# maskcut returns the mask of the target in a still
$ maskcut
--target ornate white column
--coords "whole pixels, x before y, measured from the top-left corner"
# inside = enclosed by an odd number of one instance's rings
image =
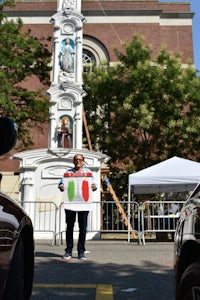
[[[57,146],[55,134],[56,126],[57,126],[56,117],[56,108],[57,110],[56,106],[57,102],[56,101],[52,101],[52,99],[50,100],[49,117],[50,121],[49,128],[50,126],[49,131],[49,147],[52,148],[56,148]]]
[[[50,98],[50,119],[49,142],[49,148],[75,148],[82,149],[82,98],[85,94],[82,88],[82,47],[83,23],[85,19],[81,12],[81,0],[59,0],[56,14],[52,16],[51,21],[54,27],[54,38],[53,61],[53,72],[51,88],[48,91]]]
[[[35,194],[34,190],[35,192],[34,184],[35,186],[34,175],[34,171],[36,170],[28,170],[24,172],[22,176],[23,176],[21,182],[21,197],[22,205],[23,207],[30,217],[33,223],[34,223],[35,215]]]
[[[82,149],[82,103],[81,103],[77,106],[76,110],[75,119],[76,132],[80,134],[76,134],[75,144],[77,149]]]
[[[60,28],[55,26],[54,29],[54,53],[55,53],[53,57],[53,71],[52,82],[54,83],[58,83],[59,71],[59,54],[60,50],[59,39],[59,32]]]
[[[57,10],[58,12],[62,10],[62,3],[63,1],[62,0],[58,0],[57,3]]]
[[[83,68],[82,65],[82,37],[80,31],[78,34],[77,32],[76,43],[77,54],[76,57],[76,75],[75,80],[78,84],[82,85],[82,72]]]
[[[73,156],[80,152],[84,155],[86,164],[89,168],[93,169],[95,177],[100,181],[100,169],[101,165],[108,157],[104,154],[82,149],[82,129],[83,125],[82,116],[82,102],[85,92],[82,88],[82,33],[84,18],[81,12],[81,0],[58,0],[57,13],[51,17],[51,22],[54,27],[53,69],[51,86],[47,92],[50,98],[49,107],[49,137],[48,149],[39,149],[17,153],[13,157],[13,159],[20,161],[20,173],[21,201],[33,221],[34,226],[40,225],[41,213],[38,209],[37,203],[38,199],[52,199],[52,195],[56,195],[54,201],[61,200],[61,194],[57,198],[58,190],[58,183],[66,169],[71,167],[73,163]],[[100,188],[95,194],[95,199],[98,203],[95,207],[92,216],[93,227],[96,223],[95,230],[100,231]],[[62,225],[65,229],[64,216],[63,209],[60,217],[63,221]],[[53,211],[47,211],[47,220],[53,215]],[[56,205],[61,205],[61,203],[56,203]],[[92,231],[92,236],[96,234]],[[29,200],[29,204],[25,203]],[[56,217],[54,221],[56,225]],[[51,229],[50,234],[53,234]],[[93,228],[88,227],[89,230]]]

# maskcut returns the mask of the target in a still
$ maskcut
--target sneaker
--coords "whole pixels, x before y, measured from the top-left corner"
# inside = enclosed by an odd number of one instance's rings
[[[72,256],[71,257],[71,253],[67,252],[63,255],[63,259],[69,260]]]
[[[82,260],[86,260],[86,258],[84,254],[85,253],[81,253],[78,255],[78,259]]]

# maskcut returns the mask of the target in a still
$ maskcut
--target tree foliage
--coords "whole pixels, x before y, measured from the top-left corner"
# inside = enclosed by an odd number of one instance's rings
[[[19,18],[17,22],[9,21],[1,14],[2,23],[0,26],[0,87],[0,115],[10,117],[17,123],[19,132],[18,138],[21,143],[21,148],[25,148],[32,143],[31,139],[29,129],[34,127],[41,128],[41,124],[48,120],[48,113],[49,103],[44,91],[42,90],[31,90],[30,85],[31,80],[37,81],[44,86],[49,84],[49,76],[50,68],[49,66],[51,55],[47,47],[47,40],[41,40],[31,35],[31,31],[24,32],[22,22]]]
[[[124,51],[120,52],[115,48],[119,63],[114,66],[104,65],[98,68],[94,68],[93,73],[89,73],[85,75],[84,80],[85,89],[88,95],[84,100],[84,106],[87,114],[87,120],[93,145],[99,150],[107,154],[111,157],[110,163],[113,170],[131,172],[137,171],[174,156],[178,156],[190,159],[194,159],[198,160],[200,157],[199,149],[200,139],[200,79],[197,75],[196,71],[190,63],[185,69],[181,63],[181,57],[172,55],[163,47],[155,58],[153,58],[150,47],[143,45],[143,39],[135,34],[132,40],[125,42],[123,46]]]

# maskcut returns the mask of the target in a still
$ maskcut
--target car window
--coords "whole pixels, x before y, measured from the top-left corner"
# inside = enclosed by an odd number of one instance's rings
[[[17,128],[16,124],[12,119],[5,117],[0,117],[0,155],[3,155],[10,151],[15,145],[17,140]]]

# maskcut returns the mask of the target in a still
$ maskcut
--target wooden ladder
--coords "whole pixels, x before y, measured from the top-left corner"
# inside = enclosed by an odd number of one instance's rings
[[[121,215],[125,225],[126,225],[127,229],[128,227],[131,233],[131,238],[135,239],[137,238],[135,232],[134,232],[131,224],[128,219],[126,214],[117,196],[108,178],[105,174],[103,177],[104,177],[103,179],[106,184],[108,188],[109,193],[111,194],[112,198],[115,202],[118,210]]]

